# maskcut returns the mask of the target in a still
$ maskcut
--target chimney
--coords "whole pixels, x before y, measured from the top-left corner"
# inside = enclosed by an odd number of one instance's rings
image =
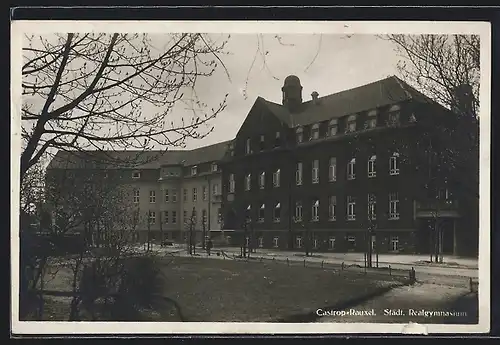
[[[319,95],[317,91],[313,91],[311,94],[312,99],[313,103],[314,104],[318,104],[318,97]]]
[[[282,88],[282,93],[283,99],[282,104],[292,113],[300,112],[300,108],[302,103],[302,88],[300,80],[297,76],[291,75],[285,78],[284,84]]]

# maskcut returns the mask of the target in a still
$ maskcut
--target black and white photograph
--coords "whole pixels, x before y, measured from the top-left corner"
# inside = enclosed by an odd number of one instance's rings
[[[164,334],[187,333],[476,333],[490,330],[490,26],[481,22],[202,22],[13,21],[12,25],[11,202],[12,332],[19,334],[151,333]]]

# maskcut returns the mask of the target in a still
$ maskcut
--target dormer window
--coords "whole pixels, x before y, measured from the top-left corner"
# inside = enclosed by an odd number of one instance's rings
[[[374,109],[374,110],[369,111],[367,115],[367,121],[365,126],[367,129],[374,128],[377,126],[377,110]]]
[[[412,123],[416,123],[416,118],[414,114],[412,113],[409,118],[409,122]]]
[[[319,139],[319,124],[314,124],[311,128],[311,140],[315,140]]]
[[[331,121],[330,119],[328,130],[328,135],[332,137],[336,135],[338,131],[338,120],[336,119],[332,119]]]
[[[296,130],[296,142],[299,144],[303,142],[303,129],[302,127],[298,127]]]
[[[228,149],[230,156],[234,156],[234,148],[233,143],[231,143],[228,145]]]
[[[218,170],[218,165],[216,163],[212,163],[211,168],[212,172],[217,172]]]
[[[387,124],[392,127],[394,126],[398,126],[400,123],[400,109],[401,109],[399,105],[393,105],[389,110],[388,118],[388,122]]]
[[[191,166],[191,175],[193,176],[197,174],[197,166],[193,166],[192,168]]]
[[[132,178],[137,179],[139,179],[141,177],[141,173],[139,171],[136,171],[132,172]]]
[[[346,131],[346,133],[353,132],[357,131],[356,130],[356,121],[357,117],[354,113],[353,115],[350,115],[347,120]]]

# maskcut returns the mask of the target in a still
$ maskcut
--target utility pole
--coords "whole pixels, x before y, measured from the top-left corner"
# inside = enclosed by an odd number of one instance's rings
[[[150,210],[148,214],[148,218],[147,225],[148,225],[147,232],[147,252],[151,251],[150,250],[150,241],[151,223],[151,212]]]

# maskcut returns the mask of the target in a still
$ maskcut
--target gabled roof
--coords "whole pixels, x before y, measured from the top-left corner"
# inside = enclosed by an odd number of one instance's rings
[[[409,100],[413,100],[426,103],[436,103],[397,77],[393,76],[361,86],[318,98],[317,105],[310,101],[302,103],[301,108],[297,113],[290,113],[285,106],[271,102],[259,97],[258,100],[265,104],[270,111],[283,122],[290,127],[294,127],[312,124],[361,112],[376,108],[393,104]]]
[[[127,168],[136,169],[157,169],[164,165],[182,165],[187,166],[222,160],[228,147],[228,141],[192,150],[171,150],[163,151],[159,150],[147,151],[134,151],[130,150],[116,151],[67,151],[59,150],[49,164],[47,169],[122,169]]]

